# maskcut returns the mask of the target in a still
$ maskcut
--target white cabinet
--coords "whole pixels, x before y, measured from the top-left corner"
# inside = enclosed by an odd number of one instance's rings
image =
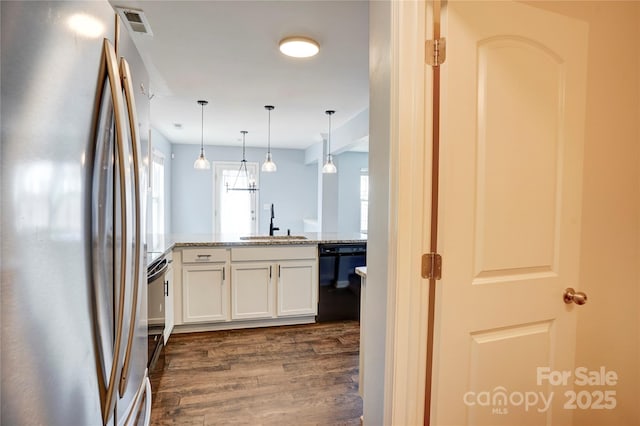
[[[356,266],[355,271],[361,278],[361,282],[360,325],[359,359],[359,393],[361,397],[364,397],[364,377],[365,365],[364,361],[365,355],[365,339],[366,335],[365,331],[366,317],[366,296],[367,266],[357,267]]]
[[[278,296],[277,307],[277,313],[278,317],[285,316],[312,315],[317,314],[318,282],[317,260],[304,259],[306,260],[296,260],[280,261],[278,265],[277,282],[277,292]]]
[[[270,247],[258,246],[256,247],[240,247],[231,249],[233,319],[263,318],[297,316],[311,316],[317,314],[318,282],[317,259],[317,246],[296,246]]]
[[[230,321],[229,308],[229,282],[227,274],[228,266],[228,249],[219,249],[197,248],[195,249],[184,249],[182,255],[182,319],[184,323]]]
[[[165,346],[167,343],[170,335],[174,327],[174,276],[174,272],[171,254],[168,254],[167,258],[169,265],[165,273],[165,295],[164,299],[165,313],[164,311],[165,317],[164,340]]]
[[[173,251],[175,287],[169,283],[169,299],[172,294],[173,309],[167,315],[175,320],[175,332],[184,332],[313,323],[317,312],[318,290],[318,258],[316,245],[257,245],[197,246],[181,247]]]
[[[266,262],[242,262],[231,264],[231,300],[232,312],[231,316],[232,320],[271,318],[275,316],[275,297],[273,279],[273,264]]]

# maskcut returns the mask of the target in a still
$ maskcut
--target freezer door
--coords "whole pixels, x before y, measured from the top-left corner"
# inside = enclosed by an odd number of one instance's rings
[[[149,378],[145,371],[144,379],[134,397],[133,405],[127,416],[122,423],[123,425],[132,426],[149,426],[151,418],[152,392]]]
[[[99,93],[104,83],[98,79],[103,53],[102,38],[114,39],[114,12],[107,2],[1,2],[0,6],[0,68],[1,109],[0,180],[2,201],[0,230],[1,260],[1,396],[0,425],[98,425],[102,424],[101,403],[104,386],[101,363],[109,367],[110,359],[100,361],[97,340],[93,278],[91,214],[93,163]],[[71,25],[78,16],[91,17],[98,31],[92,35],[82,33]],[[106,338],[113,345],[113,321],[107,318]],[[113,304],[107,289],[106,305]]]
[[[129,374],[133,358],[136,354],[134,351],[136,326],[140,319],[138,311],[141,307],[139,303],[139,293],[142,293],[146,285],[142,288],[143,283],[147,283],[142,278],[143,269],[142,262],[143,255],[142,251],[141,198],[139,144],[135,100],[133,95],[132,76],[126,59],[120,58],[120,72],[122,80],[123,91],[128,119],[129,131],[129,139],[131,150],[132,192],[133,202],[131,207],[130,214],[134,229],[133,234],[132,258],[133,268],[131,277],[130,306],[126,307],[129,311],[127,337],[120,379],[119,390],[120,394],[124,396],[129,379]]]
[[[123,92],[124,109],[127,120],[125,151],[125,162],[126,172],[130,179],[126,183],[128,206],[127,222],[129,231],[127,241],[127,278],[125,294],[123,340],[116,412],[116,424],[125,424],[136,406],[137,396],[145,381],[147,361],[147,292],[144,217],[146,193],[146,185],[141,146],[141,135],[148,135],[149,98],[141,91],[141,86],[148,87],[148,75],[131,37],[122,29],[119,44],[119,66]]]
[[[132,238],[132,221],[129,211],[131,207],[131,173],[127,163],[129,156],[128,132],[117,57],[113,46],[106,38],[103,43],[104,61],[103,86],[98,117],[94,162],[92,214],[93,281],[97,319],[96,324],[100,364],[100,377],[102,385],[101,402],[103,424],[112,422],[117,398],[117,387],[120,377],[128,312],[126,308],[130,293],[132,264],[130,250]]]
[[[99,317],[97,324],[104,386],[102,406],[104,424],[125,424],[135,406],[137,392],[143,382],[146,365],[146,269],[142,267],[144,243],[142,220],[139,145],[138,131],[131,83],[132,75],[125,60],[118,59],[111,43],[105,39],[104,44],[106,74],[99,125],[99,137],[97,141],[94,172],[94,260],[96,305]]]

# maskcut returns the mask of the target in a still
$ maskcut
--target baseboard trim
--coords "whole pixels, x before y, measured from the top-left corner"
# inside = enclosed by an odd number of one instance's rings
[[[278,326],[291,325],[310,324],[315,323],[315,316],[309,316],[307,317],[283,318],[264,320],[236,321],[231,322],[215,323],[191,324],[174,325],[173,334],[198,332],[227,330],[253,328]]]

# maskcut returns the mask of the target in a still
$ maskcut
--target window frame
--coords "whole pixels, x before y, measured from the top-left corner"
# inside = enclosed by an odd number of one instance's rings
[[[149,245],[149,251],[163,251],[165,247],[166,223],[165,213],[166,207],[166,193],[165,182],[166,178],[165,155],[160,150],[152,149],[151,155],[150,172],[150,189],[149,200],[150,204],[149,233],[150,244]],[[162,189],[161,193],[157,192],[157,185],[160,181],[156,181],[155,171],[157,163],[162,169],[162,177],[161,181]],[[155,215],[159,211],[161,217],[156,220]],[[159,199],[158,203],[159,205],[156,211],[156,198]],[[161,224],[160,229],[156,229],[155,224]]]
[[[367,168],[362,168],[360,171],[359,189],[360,199],[360,233],[364,234],[368,234],[368,214],[369,192],[369,174]],[[363,178],[365,178],[367,187],[366,196],[363,197]]]

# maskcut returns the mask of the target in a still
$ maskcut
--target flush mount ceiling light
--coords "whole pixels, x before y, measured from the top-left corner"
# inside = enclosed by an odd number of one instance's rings
[[[204,115],[203,117],[204,111],[204,106],[208,104],[208,101],[204,100],[198,100],[197,103],[201,105],[202,109],[201,142],[201,151],[199,156],[194,163],[194,169],[201,170],[210,170],[210,165],[209,161],[205,158],[203,146],[203,131]]]
[[[272,155],[270,151],[270,116],[271,112],[275,107],[271,105],[266,105],[265,107],[268,111],[268,149],[265,161],[262,166],[261,170],[264,172],[273,172],[277,171],[277,167],[275,163],[272,159]]]
[[[319,51],[319,44],[311,38],[295,36],[297,37],[288,37],[281,40],[279,46],[280,51],[285,55],[297,58],[305,58],[315,56]]]
[[[334,174],[338,171],[332,159],[331,148],[330,144],[331,142],[331,116],[336,112],[333,110],[328,110],[324,112],[329,116],[328,142],[327,153],[327,160],[322,169],[322,173],[329,174]]]

